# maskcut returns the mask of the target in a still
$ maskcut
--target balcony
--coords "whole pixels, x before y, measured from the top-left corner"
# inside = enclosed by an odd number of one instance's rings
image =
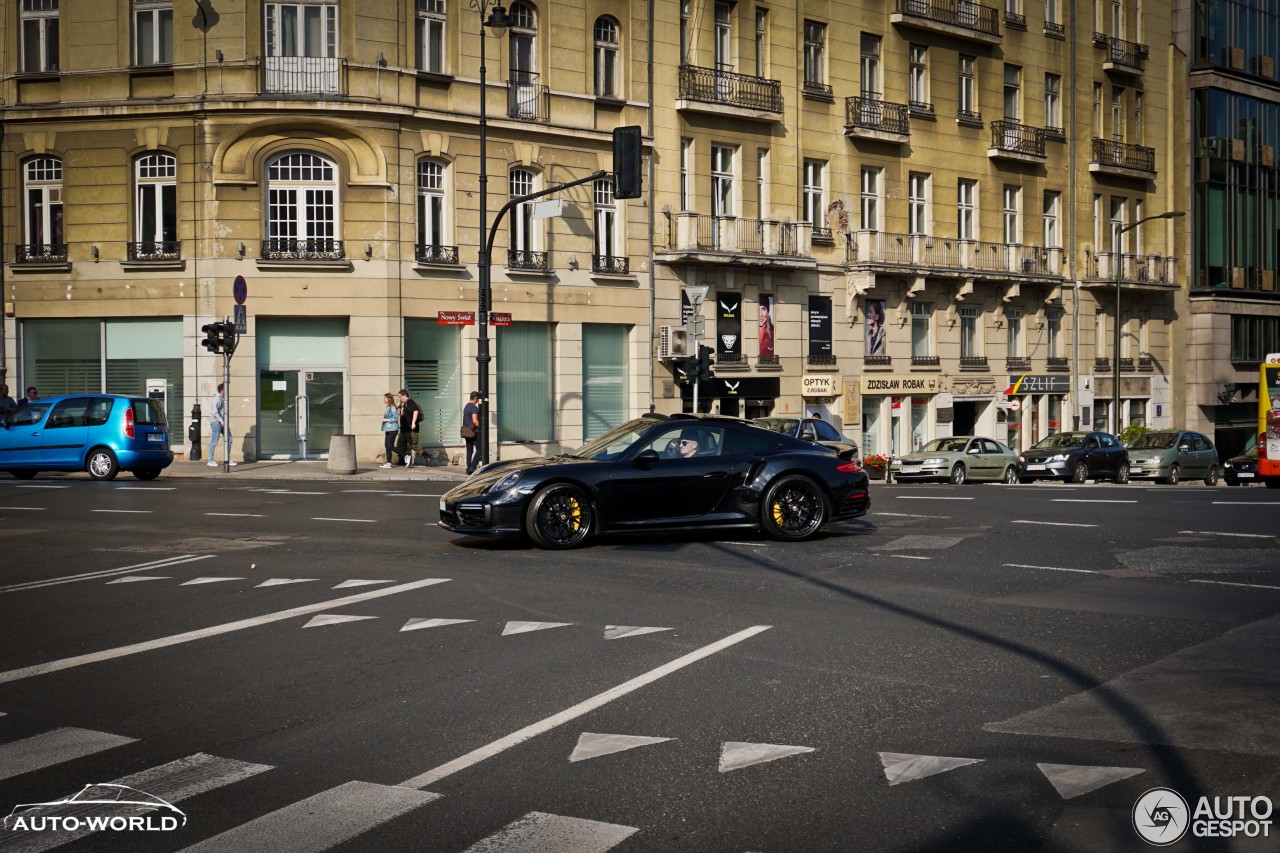
[[[1111,252],[1100,252],[1086,256],[1085,273],[1082,286],[1098,288],[1114,285],[1118,268],[1121,283],[1126,287],[1157,290],[1176,288],[1177,258],[1155,255],[1116,254]]]
[[[270,238],[262,241],[260,259],[270,261],[335,261],[344,259],[345,255],[342,241],[329,238],[296,239],[292,238]]]
[[[814,269],[817,265],[811,255],[811,223],[748,219],[729,216],[709,216],[691,212],[669,214],[666,247],[657,250],[659,260],[665,263],[725,264],[734,266],[764,269]]]
[[[892,357],[887,355],[868,355],[864,357],[864,367],[892,367]]]
[[[1015,121],[1003,120],[991,122],[992,139],[988,155],[990,159],[1000,159],[1042,165],[1046,163],[1045,143],[1046,135],[1044,129],[1027,126]]]
[[[1003,17],[1004,22],[1007,28],[1015,29],[1024,31],[1027,29],[1026,22],[1026,16],[1016,12],[1005,10]]]
[[[833,354],[811,354],[807,356],[806,364],[810,366],[821,367],[833,367],[837,365],[837,357]]]
[[[15,263],[22,265],[64,265],[68,263],[67,245],[63,244],[18,244],[15,248]]]
[[[806,80],[802,86],[802,94],[806,97],[830,102],[834,100],[832,85],[816,81]]]
[[[780,81],[740,74],[724,69],[715,69],[686,65],[679,67],[679,94],[676,109],[770,121],[781,120],[783,101]]]
[[[846,264],[859,267],[909,267],[915,275],[923,272],[935,276],[972,279],[979,278],[1006,281],[1029,281],[1033,284],[1035,279],[1060,279],[1063,274],[1063,250],[1057,247],[1043,248],[1032,246],[957,239],[915,234],[899,234],[866,230],[853,232],[846,250]]]
[[[1065,40],[1065,26],[1061,23],[1050,21],[1045,21],[1043,28],[1044,36],[1060,40]]]
[[[966,371],[989,371],[989,366],[987,356],[968,356],[962,355],[960,358],[960,369]]]
[[[507,271],[546,273],[550,272],[549,259],[549,253],[545,252],[528,250],[508,250]]]
[[[343,75],[345,60],[334,57],[288,56],[268,56],[261,59],[263,93],[272,94],[319,96],[335,96],[344,94]]]
[[[1147,45],[1128,41],[1114,37],[1104,37],[1107,56],[1103,64],[1103,70],[1132,75],[1141,75],[1143,71],[1143,61],[1149,54],[1149,49]]]
[[[886,102],[874,97],[853,96],[846,99],[846,116],[845,133],[847,137],[855,139],[868,139],[900,144],[909,141],[908,105]]]
[[[540,75],[532,72],[511,70],[508,84],[508,117],[520,121],[545,123],[550,121],[550,93],[548,87],[537,82]]]
[[[911,362],[912,367],[940,367],[940,357],[936,355],[912,355]]]
[[[1058,356],[1049,356],[1046,360],[1047,370],[1051,372],[1067,372],[1069,369],[1069,358]]]
[[[458,246],[451,246],[428,244],[415,245],[415,260],[418,264],[445,266],[459,266]]]
[[[1156,174],[1154,148],[1114,141],[1095,138],[1092,141],[1092,157],[1089,167],[1090,173],[1147,180],[1155,179]]]
[[[126,257],[128,262],[145,263],[156,263],[173,262],[181,260],[180,241],[145,241],[143,242],[133,242],[126,244]]]
[[[1014,373],[1026,372],[1031,370],[1031,359],[1024,357],[1007,357],[1005,363],[1005,369],[1007,372]]]
[[[629,259],[624,257],[592,255],[592,272],[596,274],[611,275],[629,275]]]
[[[891,15],[891,23],[926,31],[953,36],[987,45],[1000,44],[999,11],[995,8],[963,0],[896,0],[895,11]]]

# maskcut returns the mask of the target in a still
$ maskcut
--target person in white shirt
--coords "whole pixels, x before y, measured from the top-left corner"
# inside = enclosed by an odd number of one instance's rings
[[[232,437],[226,426],[226,406],[223,394],[224,390],[224,383],[219,383],[211,402],[210,440],[207,466],[214,467],[219,465],[216,452],[219,437],[222,436],[225,442],[224,454],[229,454]],[[238,462],[230,461],[230,465],[235,466]]]

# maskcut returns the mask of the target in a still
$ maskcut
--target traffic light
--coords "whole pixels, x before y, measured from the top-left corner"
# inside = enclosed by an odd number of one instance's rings
[[[613,163],[615,198],[620,199],[636,199],[642,196],[641,154],[642,140],[641,126],[636,125],[615,128],[613,132]]]
[[[712,348],[703,344],[699,348],[697,360],[697,382],[708,382],[714,377],[713,370],[714,363],[712,358],[713,352]]]
[[[225,321],[203,325],[201,331],[205,334],[205,338],[201,341],[202,346],[212,353],[217,354],[233,354],[236,348],[236,331],[234,322]]]
[[[217,354],[221,352],[220,348],[219,335],[221,327],[221,323],[213,323],[202,326],[201,331],[205,334],[205,338],[201,342],[202,346],[212,353]]]

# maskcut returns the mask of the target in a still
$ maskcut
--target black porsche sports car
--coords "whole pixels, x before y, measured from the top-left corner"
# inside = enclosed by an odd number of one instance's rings
[[[774,539],[797,541],[813,536],[825,523],[862,517],[869,509],[868,477],[855,460],[802,440],[766,430],[743,420],[712,416],[651,414],[621,425],[568,455],[493,463],[444,495],[440,503],[440,526],[455,533],[486,536],[529,536],[539,546],[552,549],[578,547],[594,534],[699,528],[758,528]]]

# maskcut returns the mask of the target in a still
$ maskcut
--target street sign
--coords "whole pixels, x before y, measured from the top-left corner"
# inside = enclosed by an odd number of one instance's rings
[[[243,304],[237,304],[233,306],[234,310],[234,321],[237,335],[247,335],[247,306]]]
[[[439,311],[437,317],[438,325],[475,325],[475,312],[467,311]]]
[[[509,312],[491,312],[489,318],[490,326],[512,326],[512,314]]]
[[[705,285],[691,285],[683,287],[683,290],[695,314],[700,313],[700,308],[706,297],[709,287]]]
[[[233,283],[233,294],[236,305],[244,305],[247,298],[247,283],[245,279],[242,275],[237,275]]]
[[[1014,399],[1009,401],[1008,402],[1008,409],[1015,412],[1020,410],[1021,405],[1020,400]]]
[[[563,205],[563,199],[555,199],[551,200],[537,201],[527,203],[530,210],[531,219],[535,220],[558,217],[562,215]]]

